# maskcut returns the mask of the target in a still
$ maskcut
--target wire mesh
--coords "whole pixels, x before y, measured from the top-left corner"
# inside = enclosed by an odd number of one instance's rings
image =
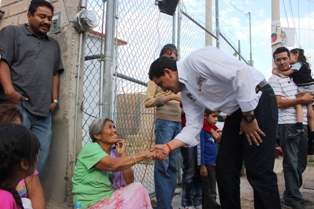
[[[157,57],[162,46],[172,41],[172,16],[167,15],[160,13],[154,1],[141,1],[131,0],[129,1],[117,1],[116,33],[115,35],[116,41],[113,74],[113,79],[115,84],[113,89],[114,99],[113,119],[119,132],[119,137],[126,141],[128,155],[148,149],[155,141],[153,133],[154,115],[154,108],[144,108],[144,100],[148,78],[148,69],[151,62]],[[83,102],[81,108],[83,115],[82,146],[90,141],[88,134],[88,128],[93,119],[97,117],[101,117],[101,103],[100,98],[102,82],[102,56],[104,48],[104,42],[103,33],[105,26],[105,17],[104,13],[106,4],[100,0],[88,1],[88,9],[92,9],[96,11],[101,18],[102,23],[100,27],[95,30],[99,33],[92,32],[86,34],[84,74],[83,91]],[[154,193],[153,170],[153,161],[140,163],[133,167],[136,181],[141,181],[150,193]]]
[[[204,23],[197,23],[192,21],[183,14],[181,19],[177,20],[170,16],[159,12],[158,8],[155,4],[155,0],[124,0],[116,1],[115,26],[112,30],[115,31],[115,41],[113,57],[113,66],[111,70],[113,85],[111,90],[113,97],[113,116],[102,115],[102,104],[104,64],[103,59],[105,40],[105,34],[104,34],[106,22],[105,16],[106,6],[106,1],[98,0],[89,0],[87,8],[96,11],[101,19],[101,25],[94,31],[86,34],[85,51],[84,76],[83,81],[83,101],[81,106],[83,131],[82,129],[82,146],[90,141],[88,134],[88,128],[94,118],[101,117],[111,117],[115,122],[120,137],[126,141],[127,149],[127,154],[130,155],[140,151],[147,150],[154,144],[155,140],[153,132],[154,116],[154,108],[145,108],[144,101],[148,76],[148,70],[151,63],[157,58],[162,47],[173,40],[180,40],[180,59],[183,59],[194,50],[205,46],[205,38]],[[150,194],[154,192],[154,180],[153,161],[148,162],[143,162],[133,166],[136,181],[140,181],[146,187]],[[181,27],[180,34],[175,33],[176,37],[172,34],[174,25],[173,21],[181,21]],[[215,44],[214,38],[212,43]]]

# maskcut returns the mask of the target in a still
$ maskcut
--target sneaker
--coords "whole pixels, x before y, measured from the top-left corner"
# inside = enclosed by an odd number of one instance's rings
[[[197,205],[199,206],[195,206],[195,209],[202,209],[202,205]]]
[[[192,206],[184,207],[182,206],[178,209],[193,209],[193,207]]]
[[[296,132],[292,133],[288,135],[288,138],[295,138],[299,136],[301,136],[305,134],[305,130],[303,129],[297,129]]]
[[[282,206],[284,207],[282,208],[289,209],[314,209],[314,208],[307,206],[306,206],[302,203],[301,202],[287,203],[283,202]]]

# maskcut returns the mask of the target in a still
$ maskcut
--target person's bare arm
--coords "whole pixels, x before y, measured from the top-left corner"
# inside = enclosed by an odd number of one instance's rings
[[[212,128],[211,130],[211,134],[215,140],[216,141],[219,139],[220,135],[219,133]]]
[[[273,74],[277,76],[283,75],[284,76],[288,76],[295,72],[294,70],[290,69],[289,69],[285,71],[279,71],[277,67],[274,67],[272,71],[272,75]]]
[[[135,164],[142,161],[146,159],[152,159],[154,155],[154,152],[147,151],[143,151],[141,152],[140,152],[130,156],[121,157],[117,158],[113,158],[109,156],[107,156],[101,159],[94,167],[100,170],[109,171],[123,171],[129,168]],[[136,163],[133,157],[134,156],[136,160]]]
[[[38,175],[35,175],[25,179],[25,183],[27,190],[28,197],[31,201],[32,203],[33,209],[44,209],[46,208],[46,204],[43,190],[39,179]]]
[[[54,112],[54,111],[57,107],[58,103],[52,101],[55,100],[58,100],[59,96],[60,80],[58,72],[57,74],[53,76],[52,94],[51,98],[52,102],[51,101],[50,107],[50,111],[53,112]]]
[[[11,79],[11,75],[9,66],[6,61],[2,60],[0,60],[0,82],[2,86],[6,97],[7,103],[15,104],[19,104],[21,100],[28,100],[27,98],[23,96],[14,89]]]
[[[281,99],[283,98],[279,95],[276,95],[277,102],[278,108],[285,108],[292,107],[298,104],[308,104],[313,102],[314,101],[314,97],[309,93],[304,93],[302,96],[294,98],[295,99]]]
[[[128,168],[122,171],[122,174],[124,179],[127,184],[133,183],[134,181],[134,174],[132,168],[130,168],[132,167]],[[117,152],[118,153],[120,157],[126,157],[126,154],[125,149],[126,151],[125,141],[123,140],[119,140],[115,147]],[[135,158],[132,159],[135,160]]]
[[[122,172],[123,177],[127,185],[133,183],[134,181],[134,174],[132,169],[130,168],[128,169],[127,169],[123,171]]]

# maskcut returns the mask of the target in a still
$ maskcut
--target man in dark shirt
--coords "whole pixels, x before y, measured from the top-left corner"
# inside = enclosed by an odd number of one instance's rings
[[[60,49],[57,41],[46,35],[51,26],[54,8],[48,1],[32,0],[27,15],[29,24],[18,26],[11,25],[4,28],[0,31],[0,85],[0,103],[8,103],[17,104],[21,110],[24,116],[24,125],[28,127],[39,139],[41,143],[41,150],[38,155],[39,161],[37,169],[41,172],[49,154],[52,131],[51,126],[51,113],[57,108],[59,92],[59,73],[63,72],[63,68],[60,53]]]

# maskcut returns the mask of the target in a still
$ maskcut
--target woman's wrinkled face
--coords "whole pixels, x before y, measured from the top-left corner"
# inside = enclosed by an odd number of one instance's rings
[[[101,134],[101,138],[100,140],[106,143],[113,144],[117,143],[118,141],[118,133],[113,122],[109,121],[108,120],[105,124]]]

